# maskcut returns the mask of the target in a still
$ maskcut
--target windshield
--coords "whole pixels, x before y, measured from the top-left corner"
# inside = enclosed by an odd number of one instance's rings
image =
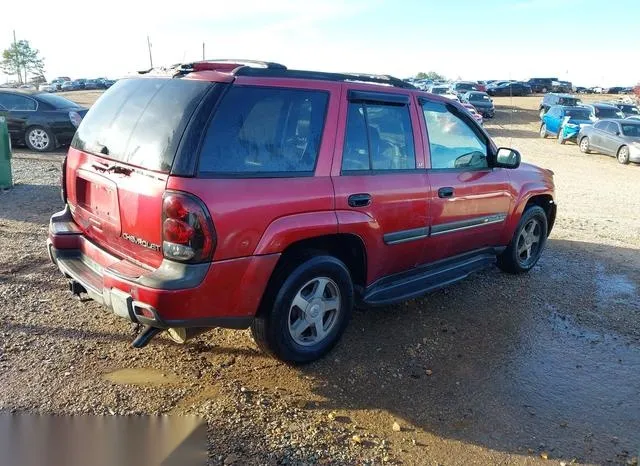
[[[565,97],[561,97],[558,101],[558,104],[562,105],[573,106],[577,105],[577,104],[579,101],[579,99]]]
[[[600,107],[596,107],[595,112],[596,116],[601,119],[606,118],[623,118],[623,114],[620,110],[616,108]]]
[[[431,93],[436,94],[444,94],[448,93],[449,89],[446,87],[434,87],[431,89]]]
[[[53,106],[54,108],[59,109],[70,108],[75,107],[79,107],[78,104],[70,100],[60,96],[52,94],[39,94],[38,99]]]
[[[638,107],[630,105],[624,105],[623,107],[622,105],[622,110],[626,113],[638,115],[640,115],[640,109],[638,109]]]
[[[589,120],[590,118],[590,113],[588,110],[584,109],[567,109],[569,110],[565,110],[565,116],[569,116],[571,119],[580,120]]]
[[[476,93],[472,93],[474,94],[470,94],[469,100],[476,101],[489,101],[489,96],[486,94]]]
[[[626,124],[621,124],[622,128],[622,134],[625,136],[632,137],[636,137],[640,138],[640,124],[636,124],[632,123],[627,124],[625,123]]]
[[[475,86],[473,84],[469,83],[457,83],[455,86],[456,89],[461,90],[470,90],[474,89]]]

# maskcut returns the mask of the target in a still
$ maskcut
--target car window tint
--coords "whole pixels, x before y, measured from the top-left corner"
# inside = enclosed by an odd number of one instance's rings
[[[72,147],[111,159],[152,170],[167,172],[171,169],[179,142],[192,114],[211,84],[203,81],[157,78],[122,79],[100,97],[85,116],[72,141]]]
[[[468,123],[459,116],[453,113],[445,104],[436,102],[424,102],[422,106],[427,127],[430,148],[431,164],[432,169],[445,169],[458,168],[479,169],[488,168],[488,150],[486,141],[477,134]]]
[[[606,127],[605,131],[610,134],[614,134],[619,131],[618,125],[616,123],[612,122],[608,122]]]
[[[328,93],[322,91],[236,86],[231,88],[220,104],[212,120],[206,135],[201,153],[199,170],[202,172],[224,174],[253,174],[257,175],[313,172],[318,154],[328,101]]]
[[[624,124],[624,123],[620,126],[622,126],[622,134],[629,137],[636,137],[636,138],[640,137],[640,125],[638,124]]]
[[[395,170],[412,169],[416,167],[415,153],[409,108],[405,106],[372,104],[366,103],[350,103],[348,113],[343,155],[342,171],[373,170]]]
[[[597,122],[594,126],[594,128],[600,130],[604,131],[606,127],[608,122],[604,122],[600,121],[601,122]]]
[[[18,95],[12,94],[6,94],[2,96],[1,104],[8,110],[11,111],[33,111],[37,109],[37,104],[35,100],[30,98]]]

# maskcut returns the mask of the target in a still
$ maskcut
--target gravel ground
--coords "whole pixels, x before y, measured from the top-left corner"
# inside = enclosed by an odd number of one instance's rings
[[[72,299],[61,276],[48,261],[45,250],[48,217],[61,207],[58,186],[61,156],[33,157],[18,149],[13,162],[15,189],[0,194],[0,387],[0,412],[120,414],[197,414],[208,422],[210,464],[537,464],[562,462],[632,464],[640,446],[640,297],[640,166],[620,166],[613,157],[581,154],[576,146],[538,138],[537,98],[496,99],[499,113],[487,126],[499,143],[520,149],[524,159],[555,171],[559,205],[558,220],[540,264],[527,276],[512,277],[491,269],[452,287],[397,306],[356,313],[341,343],[324,361],[295,369],[260,354],[248,333],[216,329],[180,347],[161,335],[142,351],[129,348],[134,328],[93,303]]]

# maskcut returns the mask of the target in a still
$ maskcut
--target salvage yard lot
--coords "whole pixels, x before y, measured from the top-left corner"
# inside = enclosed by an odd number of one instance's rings
[[[162,335],[142,351],[129,348],[133,328],[94,303],[74,301],[65,290],[65,281],[47,259],[45,245],[49,215],[62,207],[58,187],[62,154],[33,157],[18,148],[13,157],[15,189],[0,195],[0,387],[0,411],[109,414],[197,414],[208,419],[210,464],[317,464],[441,464],[548,463],[543,456],[556,461],[625,464],[638,454],[640,395],[640,165],[621,166],[613,157],[582,154],[574,143],[563,145],[539,138],[538,97],[496,98],[497,114],[486,126],[499,145],[520,149],[524,160],[555,171],[559,216],[542,260],[529,275],[513,277],[491,269],[452,287],[397,306],[356,312],[340,344],[324,361],[295,369],[260,354],[248,333],[216,329],[181,347]],[[67,97],[89,106],[101,91],[69,92]],[[391,428],[395,421],[402,427],[400,433]]]

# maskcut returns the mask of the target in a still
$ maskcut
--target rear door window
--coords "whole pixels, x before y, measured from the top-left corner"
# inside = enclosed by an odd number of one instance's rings
[[[178,145],[186,126],[198,104],[213,84],[204,81],[158,78],[121,79],[109,89],[91,108],[82,121],[72,143],[72,147],[110,159],[156,171],[170,172]]]
[[[267,177],[272,176],[301,176],[313,174],[320,147],[329,95],[326,91],[284,88],[272,88],[248,86],[234,86],[226,94],[213,117],[205,138],[200,155],[199,172],[203,174],[244,177],[249,176]]]
[[[371,103],[351,102],[349,106],[342,162],[342,172],[348,172],[368,170],[379,171],[408,170],[416,168],[416,161],[410,115],[408,106]]]
[[[0,102],[7,110],[12,111],[35,111],[37,108],[37,102],[33,99],[28,97],[12,94],[5,94],[0,96]]]

